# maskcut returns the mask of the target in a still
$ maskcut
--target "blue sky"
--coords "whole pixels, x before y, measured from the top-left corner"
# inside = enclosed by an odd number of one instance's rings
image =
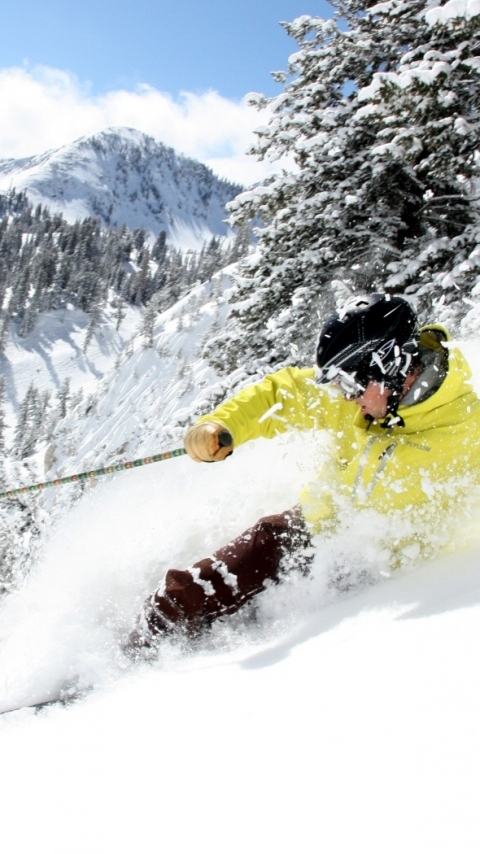
[[[128,125],[143,131],[204,162],[222,174],[243,182],[259,179],[267,167],[249,167],[244,152],[253,139],[253,129],[266,121],[248,107],[244,96],[252,90],[271,96],[280,93],[281,87],[272,80],[271,71],[286,69],[288,56],[297,50],[297,43],[286,35],[279,23],[306,14],[329,18],[333,9],[322,0],[168,0],[0,0],[0,30],[3,39],[0,60],[0,157],[23,157],[62,145],[108,126]]]
[[[252,90],[273,94],[279,90],[270,75],[271,71],[285,68],[288,55],[295,49],[295,42],[287,36],[278,21],[290,21],[302,14],[330,17],[331,7],[323,0],[172,0],[31,0],[2,0],[0,7],[0,27],[3,34],[2,65],[47,65],[71,71],[84,81],[89,81],[95,94],[116,87],[133,87],[143,82],[173,94],[182,90],[197,91],[213,88],[227,97],[237,98]]]

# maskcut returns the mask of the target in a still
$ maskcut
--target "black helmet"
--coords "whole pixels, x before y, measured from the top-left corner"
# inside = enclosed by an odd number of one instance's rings
[[[354,296],[347,300],[343,307],[330,316],[321,331],[317,344],[316,359],[319,370],[318,381],[322,383],[331,381],[340,383],[347,395],[354,397],[362,392],[373,378],[392,390],[388,408],[390,413],[395,414],[407,374],[419,362],[419,333],[416,313],[408,301],[401,297],[377,293],[368,295]]]

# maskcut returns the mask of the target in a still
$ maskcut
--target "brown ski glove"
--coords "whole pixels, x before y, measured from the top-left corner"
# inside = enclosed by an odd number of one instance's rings
[[[185,436],[184,441],[185,450],[194,461],[201,462],[213,462],[223,460],[233,452],[234,446],[233,438],[223,425],[214,421],[210,421],[196,424],[189,428]]]

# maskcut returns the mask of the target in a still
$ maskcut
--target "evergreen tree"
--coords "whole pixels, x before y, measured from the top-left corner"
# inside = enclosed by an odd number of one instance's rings
[[[121,325],[126,315],[126,305],[124,300],[121,295],[117,295],[112,302],[112,306],[115,311],[115,325],[116,331],[119,331]]]
[[[57,395],[58,409],[59,418],[65,418],[67,412],[68,404],[70,397],[70,378],[66,378],[62,383],[60,387]]]
[[[86,334],[83,348],[83,352],[86,353],[96,331],[102,319],[102,306],[100,301],[94,301],[89,308],[89,322]]]
[[[249,253],[253,245],[252,225],[248,222],[242,222],[236,230],[235,236],[228,251],[227,259],[228,265],[239,261],[245,258]]]
[[[154,332],[155,322],[159,312],[159,308],[161,301],[161,294],[157,294],[152,297],[150,301],[143,311],[141,333],[143,337],[143,345],[145,349],[154,348]]]
[[[145,305],[151,297],[153,284],[150,272],[150,254],[148,248],[145,248],[142,253],[142,257],[140,269],[135,279],[135,305],[140,306]]]
[[[298,171],[278,174],[264,185],[242,194],[230,205],[233,226],[257,222],[258,252],[244,263],[239,284],[232,341],[220,337],[216,346],[228,371],[237,363],[240,348],[247,364],[254,365],[256,357],[276,363],[291,359],[291,345],[300,342],[299,361],[310,359],[319,317],[334,306],[337,291],[387,290],[417,294],[420,307],[444,319],[460,306],[459,293],[469,296],[477,280],[479,212],[477,193],[480,92],[477,82],[480,50],[480,16],[440,19],[424,0],[393,0],[377,5],[357,0],[337,0],[337,15],[330,21],[304,16],[285,26],[300,48],[290,59],[288,72],[274,75],[284,86],[284,93],[268,101],[273,114],[268,126],[258,129],[258,141],[252,151],[260,158],[278,159],[286,155],[294,159]],[[261,95],[254,99],[259,108],[268,103]]]
[[[152,248],[152,259],[156,261],[161,265],[164,261],[166,256],[167,249],[166,240],[166,232],[163,228],[159,234],[155,243]]]
[[[40,394],[35,385],[31,383],[23,400],[20,407],[15,434],[14,444],[16,459],[22,459],[32,455],[39,437],[38,428],[41,421],[40,413],[42,406]]]
[[[3,492],[4,484],[4,470],[5,448],[5,405],[6,381],[4,376],[0,374],[0,487]]]
[[[89,217],[70,226],[61,216],[39,206],[34,211],[23,194],[0,194],[0,241],[0,303],[2,310],[0,333],[0,347],[4,342],[10,321],[14,322],[20,335],[25,337],[33,330],[38,314],[70,305],[80,308],[90,316],[86,347],[90,342],[103,310],[109,304],[118,309],[117,324],[121,323],[126,302],[141,307],[148,305],[154,295],[159,294],[158,308],[167,307],[189,290],[192,283],[200,278],[207,279],[228,263],[229,255],[218,238],[212,238],[199,255],[189,250],[185,253],[167,244],[165,230],[160,233],[151,251],[147,244],[147,232],[143,229],[130,230],[124,225],[118,232],[112,228],[101,229],[99,220]]]

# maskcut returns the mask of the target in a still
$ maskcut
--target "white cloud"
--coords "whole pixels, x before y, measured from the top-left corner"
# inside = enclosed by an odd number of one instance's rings
[[[0,69],[0,159],[9,157],[18,158],[40,153],[112,126],[129,126],[149,134],[180,152],[206,163],[218,174],[246,185],[260,180],[279,168],[246,155],[245,151],[255,138],[253,130],[266,122],[266,115],[249,106],[245,98],[239,101],[230,100],[213,91],[200,94],[182,92],[178,98],[143,84],[134,91],[114,90],[99,96],[92,95],[87,84],[83,84],[70,72],[47,67],[15,68]]]

